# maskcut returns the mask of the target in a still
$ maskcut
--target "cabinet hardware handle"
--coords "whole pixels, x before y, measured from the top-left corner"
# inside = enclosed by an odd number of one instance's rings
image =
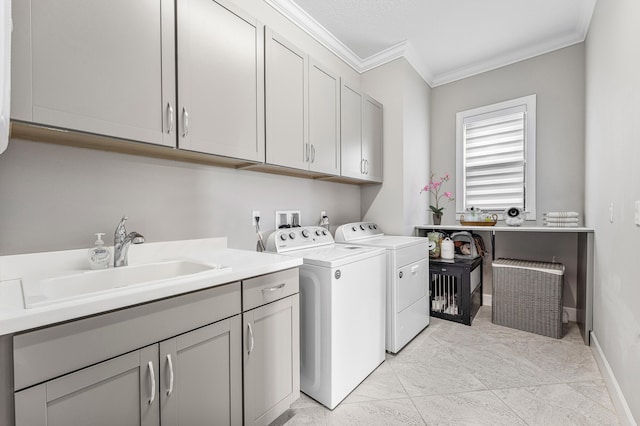
[[[272,292],[281,289],[285,286],[285,283],[282,283],[274,287],[269,288],[265,288],[260,291],[264,292]]]
[[[172,361],[171,354],[167,354],[166,357],[169,368],[169,374],[170,372],[169,379],[169,386],[166,392],[167,392],[167,396],[170,396],[173,390],[174,384],[174,371]]]
[[[415,265],[413,266],[412,266],[411,270],[412,274],[416,274],[419,269],[420,269],[420,266],[419,265]]]
[[[156,394],[155,396],[156,390],[156,383],[155,374],[152,361],[148,361],[148,368],[150,376],[151,383],[150,384],[151,387],[150,392],[151,395],[148,402],[151,406],[155,400]]]
[[[305,150],[304,154],[305,162],[309,162],[309,145],[310,144],[306,143],[304,145],[304,150]]]
[[[369,173],[369,166],[368,168],[369,163],[368,160],[364,160],[365,164],[365,174],[368,175]]]
[[[362,159],[361,160],[360,168],[361,174],[365,174],[364,169],[364,161],[366,160]]]
[[[252,327],[250,323],[247,323],[248,331],[250,339],[250,345],[248,351],[248,355],[253,351],[255,342],[254,339],[254,337]]]
[[[189,115],[186,109],[186,108],[183,107],[183,137],[185,137],[186,138],[189,132]]]
[[[169,124],[167,133],[170,134],[173,132],[174,124],[174,110],[171,104],[172,103],[168,103],[167,109],[168,119]]]
[[[315,161],[315,148],[313,144],[309,145],[311,146],[311,163],[314,163]]]

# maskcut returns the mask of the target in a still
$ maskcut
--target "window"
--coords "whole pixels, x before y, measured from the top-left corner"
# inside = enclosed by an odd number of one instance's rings
[[[457,215],[464,214],[465,210],[474,207],[479,208],[486,212],[501,214],[509,207],[518,207],[524,210],[526,220],[535,220],[535,160],[536,94],[516,99],[456,113],[456,155],[457,159],[456,174],[456,205]]]

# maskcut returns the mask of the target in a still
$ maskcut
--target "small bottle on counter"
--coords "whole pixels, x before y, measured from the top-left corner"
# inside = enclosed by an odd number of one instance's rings
[[[103,269],[108,268],[111,260],[111,253],[109,249],[104,246],[104,242],[102,238],[106,233],[96,233],[97,239],[93,248],[89,249],[88,256],[91,269]]]

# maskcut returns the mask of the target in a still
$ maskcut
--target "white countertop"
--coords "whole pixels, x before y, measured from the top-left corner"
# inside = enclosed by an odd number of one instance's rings
[[[295,257],[226,248],[226,238],[211,238],[207,239],[178,241],[159,243],[148,243],[129,247],[129,265],[143,264],[148,262],[178,259],[229,266],[231,270],[219,272],[204,280],[185,278],[178,283],[173,280],[154,284],[123,288],[45,306],[26,309],[24,304],[21,281],[26,276],[41,276],[63,271],[88,269],[87,254],[88,249],[6,256],[0,256],[0,336],[95,314],[233,282],[302,265],[302,259]]]
[[[537,226],[509,226],[502,224],[497,224],[494,226],[469,226],[458,224],[446,225],[415,225],[416,229],[432,230],[449,230],[472,231],[490,231],[501,232],[505,231],[516,232],[534,232],[565,233],[593,233],[595,229],[584,227],[559,227]]]

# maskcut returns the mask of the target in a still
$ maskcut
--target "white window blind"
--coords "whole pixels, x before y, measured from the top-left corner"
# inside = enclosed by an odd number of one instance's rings
[[[530,219],[535,217],[535,196],[531,197],[529,192],[535,189],[535,177],[529,169],[535,157],[535,94],[528,97],[463,112],[457,114],[458,155],[457,168],[457,213],[464,213],[467,208],[474,207],[490,212],[502,213],[507,207],[520,207],[529,213]]]
[[[525,207],[525,115],[526,111],[519,111],[491,118],[473,117],[466,119],[463,125],[464,141],[464,188],[466,207],[474,206],[486,210],[503,210],[508,207]]]

